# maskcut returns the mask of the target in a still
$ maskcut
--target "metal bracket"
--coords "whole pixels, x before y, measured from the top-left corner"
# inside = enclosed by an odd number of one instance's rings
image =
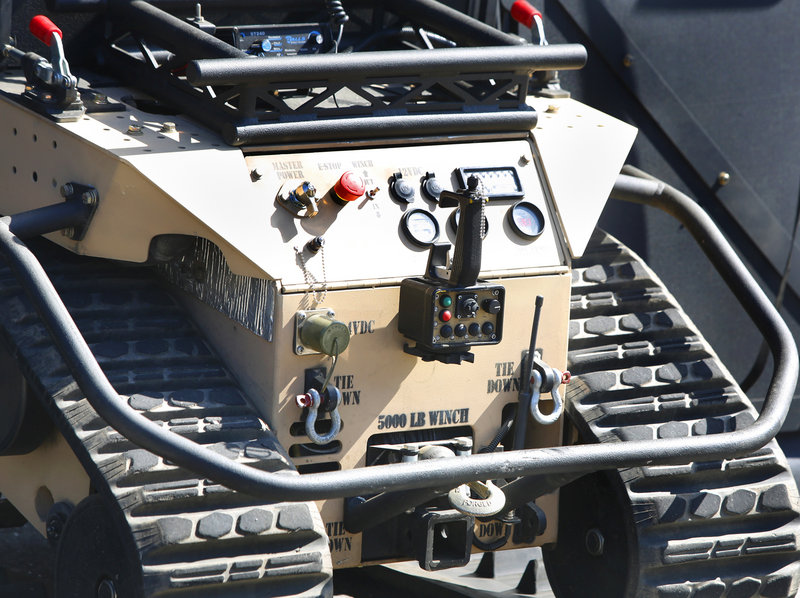
[[[61,187],[60,192],[67,202],[79,202],[86,207],[88,213],[85,219],[82,223],[63,229],[63,235],[75,241],[82,241],[84,238],[96,211],[99,203],[99,194],[96,188],[78,183],[71,182],[65,184]]]

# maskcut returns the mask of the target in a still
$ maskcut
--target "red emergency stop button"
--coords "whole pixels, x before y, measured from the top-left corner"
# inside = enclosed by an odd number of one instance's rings
[[[363,178],[353,171],[347,171],[341,176],[339,180],[334,186],[334,192],[337,197],[344,202],[348,202],[353,201],[364,195],[366,188]]]

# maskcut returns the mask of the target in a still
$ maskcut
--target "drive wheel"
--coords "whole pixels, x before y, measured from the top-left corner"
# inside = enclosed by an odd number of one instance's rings
[[[669,466],[643,466],[588,475],[561,489],[558,544],[545,550],[545,564],[557,598],[592,595],[604,598],[794,598],[800,585],[800,498],[788,465],[775,440],[762,449],[742,458]],[[567,393],[567,412],[581,442],[605,443],[699,436],[733,431],[751,425],[757,416],[753,406],[658,278],[629,250],[605,234],[597,232],[585,256],[574,264],[570,333],[569,369],[574,376]]]
[[[140,598],[142,594],[141,566],[137,552],[131,540],[130,531],[123,518],[105,498],[97,493],[84,499],[69,516],[59,540],[56,558],[55,585],[55,598]]]

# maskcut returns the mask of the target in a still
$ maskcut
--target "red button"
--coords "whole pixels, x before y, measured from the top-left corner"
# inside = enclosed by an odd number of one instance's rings
[[[342,201],[353,201],[364,195],[366,188],[363,178],[353,171],[348,171],[343,174],[339,180],[334,186],[334,192]]]
[[[443,322],[447,322],[451,320],[452,316],[452,313],[448,310],[443,310],[440,314],[440,318]]]

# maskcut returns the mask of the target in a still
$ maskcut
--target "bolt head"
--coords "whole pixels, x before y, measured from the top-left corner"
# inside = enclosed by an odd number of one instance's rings
[[[604,552],[604,544],[605,540],[601,531],[595,527],[586,532],[585,541],[585,545],[588,553],[593,556],[602,556]]]
[[[634,61],[634,57],[630,54],[626,54],[623,58],[623,59],[622,63],[625,68],[629,68],[633,65]]]
[[[727,172],[723,171],[718,174],[717,179],[717,183],[721,186],[725,186],[729,183],[731,179],[731,175]]]
[[[97,598],[117,598],[118,595],[116,589],[114,582],[107,578],[101,581],[98,585],[96,594]]]
[[[68,183],[61,186],[60,191],[61,196],[65,198],[70,196],[74,193],[74,189],[73,185]]]
[[[300,354],[304,353],[305,348],[301,345],[298,345],[296,348],[296,353]]]
[[[91,191],[86,191],[81,195],[81,199],[83,204],[89,206],[96,204],[97,198],[95,192]]]

